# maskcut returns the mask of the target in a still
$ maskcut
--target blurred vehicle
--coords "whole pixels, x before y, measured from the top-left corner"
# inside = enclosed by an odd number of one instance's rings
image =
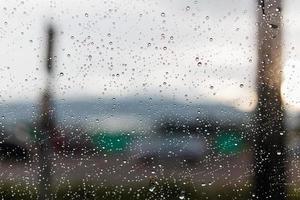
[[[98,131],[100,132],[97,132],[93,133],[91,137],[93,145],[95,146],[98,151],[105,153],[121,153],[127,150],[130,144],[134,137],[130,135],[130,133],[120,131],[116,132]]]
[[[0,149],[1,156],[7,159],[17,158],[18,159],[27,159],[31,155],[33,155],[37,153],[38,138],[39,138],[38,132],[34,126],[30,123],[20,122],[15,123],[17,124],[12,124],[8,129],[2,130],[1,138]],[[95,151],[95,147],[92,143],[90,138],[88,135],[86,130],[79,125],[70,124],[64,125],[60,124],[55,128],[55,132],[51,139],[51,143],[53,147],[54,152],[59,154],[74,155],[79,155],[90,154]]]
[[[1,160],[12,161],[23,161],[28,159],[29,157],[29,146],[30,136],[28,133],[28,127],[25,125],[27,124],[19,123],[12,130],[10,129],[1,128],[0,145],[0,158]]]
[[[193,164],[200,160],[205,156],[208,149],[204,138],[200,136],[195,136],[185,135],[181,136],[175,135],[177,136],[153,136],[149,138],[142,138],[134,142],[132,146],[132,153],[136,158],[140,162],[148,164],[153,164],[159,162],[165,162],[180,161],[188,163]]]
[[[143,132],[149,127],[148,120],[141,122],[140,117],[133,114],[126,114],[128,115],[121,114],[117,114],[112,116],[103,118],[91,118],[88,126],[91,129],[89,134],[91,138],[93,144],[98,151],[104,153],[115,154],[129,152],[129,149],[133,141]]]
[[[70,155],[79,155],[90,154],[95,152],[95,147],[86,129],[78,125],[70,124],[66,125],[63,125],[65,126],[60,125],[56,128],[56,132],[52,140],[53,145],[56,152]]]

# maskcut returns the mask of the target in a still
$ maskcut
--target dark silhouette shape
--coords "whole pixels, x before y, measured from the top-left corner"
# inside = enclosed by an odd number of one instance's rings
[[[13,143],[6,142],[0,144],[0,157],[1,161],[5,160],[10,161],[15,161],[15,162],[27,160],[28,158],[28,154],[29,154],[28,150],[23,147]]]
[[[254,188],[253,199],[271,199],[282,200],[287,198],[286,183],[286,171],[285,167],[286,159],[286,146],[285,148],[286,132],[284,122],[284,118],[285,114],[281,97],[282,67],[282,41],[281,34],[282,30],[281,21],[281,0],[259,0],[258,21],[258,57],[257,80],[257,88],[258,104],[256,110],[254,136],[254,170],[255,174],[254,181]]]

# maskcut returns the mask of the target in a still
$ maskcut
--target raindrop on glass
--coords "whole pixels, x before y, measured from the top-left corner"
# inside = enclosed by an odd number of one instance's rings
[[[179,199],[181,200],[185,199],[185,192],[183,191],[182,190],[179,196]]]

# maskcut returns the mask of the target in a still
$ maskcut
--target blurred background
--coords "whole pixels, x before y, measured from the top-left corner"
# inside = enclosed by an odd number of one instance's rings
[[[109,0],[105,1],[87,0],[3,1],[0,5],[0,59],[0,124],[0,197],[4,199],[100,199],[250,199],[254,173],[253,161],[253,121],[258,100],[256,92],[258,29],[257,14],[258,10],[257,1],[247,0],[148,0]],[[288,198],[297,199],[300,195],[299,183],[300,171],[299,159],[300,151],[300,94],[298,90],[300,71],[298,67],[300,60],[299,38],[300,28],[298,24],[300,3],[295,0],[284,0],[282,4],[282,74],[281,95],[285,113],[287,167],[286,171]]]

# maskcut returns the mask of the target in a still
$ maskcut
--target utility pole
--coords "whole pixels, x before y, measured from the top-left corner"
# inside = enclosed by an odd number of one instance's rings
[[[280,200],[287,199],[286,182],[286,165],[287,154],[285,145],[286,139],[286,131],[284,122],[285,116],[281,95],[282,71],[282,4],[282,0],[258,0],[257,18],[258,34],[257,42],[258,48],[257,78],[256,82],[257,86],[257,91],[258,103],[256,108],[254,142],[254,173],[255,171],[253,199],[258,199],[262,200],[269,199]]]
[[[41,108],[39,128],[39,162],[40,172],[39,177],[39,189],[38,200],[45,200],[52,199],[51,190],[51,178],[52,164],[53,148],[52,144],[51,144],[55,129],[55,125],[54,112],[52,103],[51,80],[53,72],[53,46],[55,34],[54,29],[50,24],[47,31],[47,63],[46,61],[47,79],[46,88],[42,97],[41,104]]]

